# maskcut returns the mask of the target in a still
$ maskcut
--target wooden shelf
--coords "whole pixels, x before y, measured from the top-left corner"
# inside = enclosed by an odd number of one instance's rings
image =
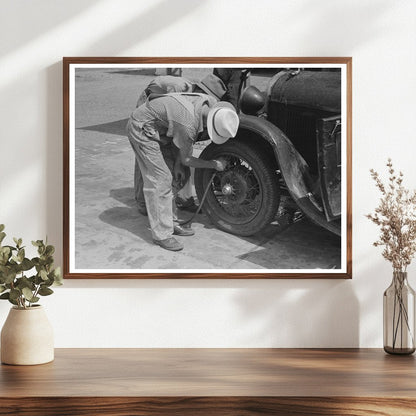
[[[414,356],[391,356],[378,349],[57,349],[54,362],[39,366],[0,366],[0,414],[55,416],[62,415],[190,415],[194,416],[251,415],[328,415],[335,416],[376,414],[408,416],[416,414],[416,362]]]

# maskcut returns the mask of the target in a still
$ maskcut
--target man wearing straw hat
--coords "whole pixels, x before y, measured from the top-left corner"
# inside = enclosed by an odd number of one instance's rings
[[[220,101],[227,91],[225,86],[221,79],[213,74],[208,74],[202,79],[194,83],[183,77],[172,76],[168,75],[164,76],[159,76],[151,81],[144,91],[140,93],[136,108],[145,103],[148,97],[152,94],[183,93],[189,92],[202,93],[207,94]],[[138,211],[143,215],[147,215],[147,210],[143,190],[143,178],[137,161],[136,159],[134,173],[134,190]],[[190,180],[186,180],[176,199],[179,208],[192,210],[197,208],[192,195],[192,185]],[[186,171],[187,178],[190,177],[189,167]]]
[[[145,103],[138,107],[130,117],[127,128],[128,136],[143,177],[144,185],[143,190],[154,243],[167,250],[176,251],[183,249],[183,245],[172,235],[185,236],[195,235],[191,228],[183,228],[178,224],[173,202],[172,181],[180,181],[184,179],[184,167],[204,168],[222,171],[226,168],[225,160],[204,160],[193,157],[192,152],[193,145],[197,137],[207,127],[209,138],[215,143],[220,144],[235,136],[239,125],[239,119],[233,106],[225,102],[218,102],[213,98],[205,94],[184,94],[173,93],[164,95],[150,95]]]

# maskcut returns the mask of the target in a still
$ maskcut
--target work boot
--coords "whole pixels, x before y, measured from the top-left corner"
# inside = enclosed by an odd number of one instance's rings
[[[195,233],[195,231],[191,228],[184,227],[179,225],[175,225],[173,234],[175,235],[182,236],[193,236]]]
[[[172,237],[162,240],[153,240],[154,243],[167,250],[172,251],[179,251],[183,249],[183,245],[173,237]]]
[[[176,206],[180,209],[183,210],[194,213],[198,210],[198,206],[195,202],[195,198],[191,197],[187,199],[184,199],[178,196],[175,199]]]

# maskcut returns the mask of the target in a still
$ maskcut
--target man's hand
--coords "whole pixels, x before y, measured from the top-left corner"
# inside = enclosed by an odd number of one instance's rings
[[[221,158],[214,160],[206,160],[198,158],[193,156],[193,141],[189,139],[186,131],[183,126],[179,125],[175,127],[175,130],[173,140],[175,146],[179,149],[180,161],[182,165],[189,167],[193,167],[199,169],[214,169],[218,171],[222,171],[226,169],[227,163],[225,159]]]
[[[215,170],[220,171],[224,171],[226,168],[228,163],[226,159],[222,158],[219,158],[212,161],[215,162]]]

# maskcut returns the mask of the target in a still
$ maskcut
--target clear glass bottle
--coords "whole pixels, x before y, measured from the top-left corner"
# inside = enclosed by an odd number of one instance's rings
[[[387,353],[394,354],[412,354],[415,350],[415,292],[408,284],[406,272],[394,272],[391,285],[384,291],[383,303],[384,349]]]

